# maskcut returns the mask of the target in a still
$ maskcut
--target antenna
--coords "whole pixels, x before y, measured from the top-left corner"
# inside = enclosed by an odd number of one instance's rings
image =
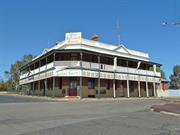
[[[118,44],[119,46],[121,42],[120,35],[120,28],[119,19],[118,17],[116,24],[116,30],[118,42]]]

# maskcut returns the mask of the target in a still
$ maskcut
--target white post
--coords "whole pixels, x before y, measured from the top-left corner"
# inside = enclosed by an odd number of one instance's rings
[[[129,90],[129,76],[127,73],[127,97],[130,97]],[[129,73],[128,63],[128,59],[126,62],[127,69],[128,74]]]
[[[113,87],[113,97],[116,98],[116,90],[115,87],[116,89],[115,83],[116,79],[115,81],[116,78],[115,75],[117,64],[117,57],[114,57],[114,74]]]
[[[140,81],[138,81],[138,93],[139,97],[141,97],[140,88]]]
[[[115,82],[115,78],[113,81],[113,97],[116,98],[116,92],[115,87],[116,89]]]
[[[153,83],[154,95],[155,96],[156,96],[156,92],[155,83],[154,81]]]
[[[156,74],[156,65],[154,63],[153,68],[153,69]]]
[[[160,90],[163,90],[162,86],[162,82],[160,80]]]
[[[129,92],[129,79],[127,77],[127,97],[130,97]]]

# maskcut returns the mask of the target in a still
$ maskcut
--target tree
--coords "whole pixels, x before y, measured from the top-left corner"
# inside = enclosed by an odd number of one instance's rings
[[[8,78],[7,84],[8,86],[6,87],[11,88],[13,88],[11,89],[15,88],[19,81],[20,77],[20,73],[19,68],[31,61],[32,61],[33,57],[31,54],[27,54],[29,55],[24,55],[21,59],[21,60],[16,61],[15,64],[11,64],[10,70],[8,71],[6,71],[4,72],[6,77]]]
[[[31,61],[32,61],[33,57],[34,59],[33,55],[29,54],[28,55],[24,55],[22,58],[21,63],[22,61],[24,65],[25,64]]]
[[[8,88],[12,89],[10,88],[12,87],[8,87],[8,85],[9,81],[5,81],[2,79],[0,79],[0,91],[7,91],[8,89]]]
[[[170,84],[170,88],[175,89],[180,89],[180,65],[175,65],[173,68],[173,73],[170,77],[170,81],[171,79]]]
[[[166,79],[166,75],[164,71],[159,67],[158,68],[157,66],[156,71],[161,73],[161,78]]]
[[[0,91],[2,91],[6,90],[4,81],[2,80],[0,80]]]
[[[160,70],[161,74],[161,78],[166,79],[166,75],[164,71],[162,69]]]

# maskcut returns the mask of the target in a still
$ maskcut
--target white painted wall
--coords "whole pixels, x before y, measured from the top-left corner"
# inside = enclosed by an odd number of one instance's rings
[[[166,90],[158,89],[157,92],[157,97],[168,97],[168,90]]]
[[[180,97],[180,88],[179,90],[169,89],[167,90],[157,90],[157,96],[160,97]]]
[[[168,89],[168,96],[170,97],[174,97],[179,96],[180,98],[180,89],[176,90],[172,89]]]

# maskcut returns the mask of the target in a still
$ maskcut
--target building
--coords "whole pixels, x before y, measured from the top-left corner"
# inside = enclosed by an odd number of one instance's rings
[[[169,83],[170,82],[165,79],[161,79],[161,87],[163,91],[164,91],[168,90],[170,85]]]
[[[161,64],[151,62],[147,53],[137,51],[128,49],[123,45],[118,46],[102,43],[98,41],[98,36],[94,35],[91,40],[83,39],[81,32],[75,33],[66,33],[65,40],[61,42],[57,42],[54,47],[44,50],[40,55],[35,58],[29,63],[20,68],[21,75],[20,76],[20,80],[18,88],[18,92],[26,94],[39,96],[62,97],[76,96],[81,98],[92,97],[149,97],[157,95],[157,90],[161,90],[161,78],[160,80],[161,73],[157,71],[159,71]]]

